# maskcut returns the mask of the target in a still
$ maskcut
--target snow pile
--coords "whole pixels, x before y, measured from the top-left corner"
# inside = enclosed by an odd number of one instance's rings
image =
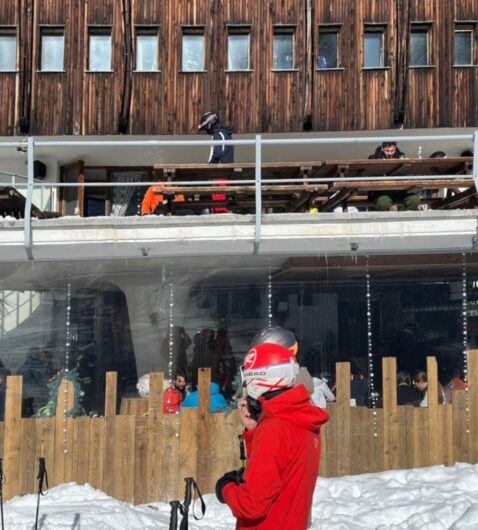
[[[312,519],[312,529],[365,530],[427,530],[469,530],[478,528],[478,465],[458,464],[449,468],[438,466],[420,469],[392,471],[330,479],[319,478],[315,492]],[[72,483],[55,487],[41,498],[39,528],[46,529],[89,529],[102,530],[125,529],[169,528],[170,505],[162,503],[157,503],[135,507],[115,500],[88,485],[82,487]],[[31,529],[34,523],[36,508],[36,494],[13,498],[5,507],[5,528],[18,530]],[[218,530],[235,528],[235,521],[228,507],[218,503],[214,495],[204,495],[207,511],[204,520],[195,521],[190,512],[189,529]],[[198,503],[195,512],[200,515]]]

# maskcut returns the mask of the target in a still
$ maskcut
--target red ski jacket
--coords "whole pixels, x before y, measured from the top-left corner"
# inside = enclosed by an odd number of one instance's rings
[[[326,411],[311,404],[309,394],[303,385],[299,385],[267,401],[262,397],[258,398],[262,405],[262,416],[256,429],[245,434],[248,459],[243,478],[244,482],[238,486],[234,483],[227,484],[223,490],[223,497],[237,519],[236,529],[285,530],[299,530],[306,529],[319,467],[320,451],[320,427],[328,421],[329,417]]]
[[[183,400],[181,393],[176,389],[170,386],[164,391],[163,396],[163,414],[176,414],[181,405]]]

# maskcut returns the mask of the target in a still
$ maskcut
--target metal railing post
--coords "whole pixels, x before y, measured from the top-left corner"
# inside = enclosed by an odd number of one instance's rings
[[[253,254],[258,255],[261,238],[261,229],[262,207],[261,176],[261,158],[262,160],[261,151],[262,146],[261,144],[262,140],[261,135],[256,135],[255,138],[255,234]]]
[[[33,260],[32,245],[31,220],[31,213],[33,189],[34,171],[34,144],[32,136],[27,138],[27,169],[28,181],[27,192],[24,215],[24,234],[25,250],[29,260]]]
[[[474,132],[473,139],[474,146],[473,153],[473,178],[475,183],[475,187],[478,194],[478,130]]]

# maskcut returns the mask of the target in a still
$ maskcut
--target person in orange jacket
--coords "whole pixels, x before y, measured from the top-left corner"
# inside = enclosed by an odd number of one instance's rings
[[[163,184],[156,185],[150,186],[147,190],[142,202],[141,215],[148,215],[155,214],[157,208],[167,203],[167,201],[162,193],[158,193],[158,192],[166,190],[166,186]],[[179,195],[173,199],[175,203],[185,201],[184,195]]]
[[[186,395],[186,375],[183,370],[178,369],[175,374],[175,378],[171,386],[164,391],[163,398],[163,414],[173,414],[177,413]]]

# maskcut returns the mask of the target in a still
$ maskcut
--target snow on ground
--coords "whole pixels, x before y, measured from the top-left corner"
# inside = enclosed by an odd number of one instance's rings
[[[329,479],[319,478],[314,496],[312,522],[312,529],[357,530],[440,530],[444,529],[463,530],[478,530],[478,465],[457,464],[449,469],[441,466],[410,470],[402,470]],[[117,501],[88,485],[82,486],[71,483],[52,488],[41,500],[38,529],[93,529],[98,530],[125,529],[169,528],[170,508],[168,504],[156,503],[150,505],[134,506]],[[9,530],[32,529],[35,519],[37,495],[28,495],[14,498],[5,505],[5,528]],[[190,514],[189,529],[218,530],[235,528],[235,520],[227,506],[219,504],[214,495],[205,495],[207,510],[203,520],[196,522]],[[195,512],[200,515],[198,502]]]

